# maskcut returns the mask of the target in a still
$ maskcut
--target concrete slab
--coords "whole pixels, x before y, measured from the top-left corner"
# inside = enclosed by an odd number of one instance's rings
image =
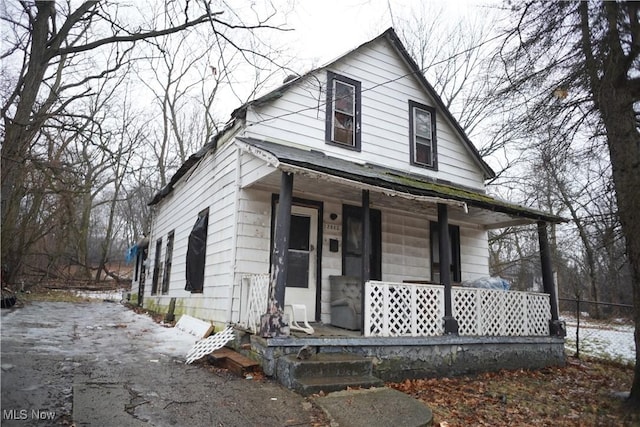
[[[125,389],[125,385],[116,383],[87,383],[85,384],[74,384],[73,389],[73,421],[75,426],[144,426],[148,424],[142,420],[137,419],[132,413],[136,403],[132,401],[134,397],[129,391]]]
[[[1,368],[0,383],[2,412],[0,422],[1,427],[57,426],[61,425],[92,426],[216,426],[235,427],[258,426],[329,426],[324,412],[305,398],[271,380],[257,376],[250,380],[203,364],[185,364],[185,355],[197,339],[181,331],[156,324],[149,316],[139,315],[120,304],[100,302],[34,302],[15,309],[6,309],[1,312]]]
[[[376,388],[333,392],[325,396],[314,398],[315,402],[324,410],[331,422],[331,427],[385,427],[389,426],[418,427],[432,425],[433,418],[432,411],[423,403],[399,391],[384,387]]]

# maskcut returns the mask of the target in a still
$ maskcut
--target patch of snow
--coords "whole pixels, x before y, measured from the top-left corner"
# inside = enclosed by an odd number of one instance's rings
[[[108,301],[121,301],[123,298],[124,292],[128,292],[124,289],[116,289],[118,290],[98,291],[76,291],[75,294],[79,297],[90,299],[94,299]]]
[[[579,348],[579,354],[597,358],[617,361],[625,363],[635,363],[635,355],[634,326],[630,321],[622,319],[616,319],[612,322],[605,323],[583,318],[580,319],[579,337],[576,337],[577,323],[575,316],[567,315],[562,314],[561,318],[566,322],[567,332],[565,348],[568,354],[573,355],[576,353],[576,338],[578,338]]]

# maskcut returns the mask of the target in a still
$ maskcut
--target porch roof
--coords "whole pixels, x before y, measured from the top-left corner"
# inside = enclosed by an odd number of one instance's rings
[[[340,183],[356,188],[360,188],[413,200],[420,200],[457,206],[463,208],[466,214],[475,218],[475,222],[482,224],[486,229],[526,224],[541,221],[552,223],[566,222],[564,218],[492,197],[482,192],[445,183],[399,170],[369,163],[350,161],[330,156],[318,151],[300,148],[247,137],[238,137],[235,142],[240,148],[257,156],[278,169],[297,174],[302,174]]]

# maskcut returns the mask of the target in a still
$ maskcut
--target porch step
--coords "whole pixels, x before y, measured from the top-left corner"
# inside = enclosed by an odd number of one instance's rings
[[[371,375],[364,375],[362,376],[340,376],[318,377],[314,377],[297,379],[294,383],[294,390],[304,396],[308,396],[322,392],[326,393],[345,390],[349,388],[354,388],[358,387],[363,388],[380,387],[384,385],[383,381],[378,378]]]
[[[244,376],[246,373],[251,372],[258,367],[259,364],[253,360],[227,347],[223,347],[217,350],[216,350],[209,355],[209,357],[216,365],[229,370],[240,376]]]
[[[349,353],[318,353],[305,360],[300,360],[294,354],[281,357],[278,361],[278,379],[286,386],[304,395],[310,395],[322,391],[326,393],[334,391],[344,390],[350,387],[371,387],[383,385],[383,381],[372,375],[372,363],[369,359]]]

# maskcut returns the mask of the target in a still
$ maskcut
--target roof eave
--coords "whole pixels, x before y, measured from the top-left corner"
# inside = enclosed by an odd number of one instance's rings
[[[383,34],[390,42],[405,61],[409,67],[414,73],[418,81],[423,85],[425,89],[434,99],[437,105],[457,131],[464,141],[467,147],[475,158],[482,170],[486,179],[496,178],[496,173],[483,159],[476,147],[467,136],[465,131],[446,106],[439,95],[425,77],[421,69],[406,49],[393,28],[388,28]]]

